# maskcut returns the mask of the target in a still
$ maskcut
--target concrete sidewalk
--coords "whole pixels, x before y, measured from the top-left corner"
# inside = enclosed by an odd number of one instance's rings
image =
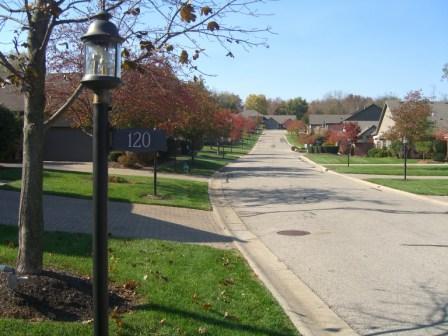
[[[67,171],[78,172],[83,172],[92,173],[92,162],[67,162],[45,161],[44,164],[44,169],[53,170]],[[153,170],[148,168],[138,169],[117,168],[109,167],[109,175],[145,176],[152,177],[153,175]],[[199,181],[207,182],[209,179],[208,177],[179,174],[168,173],[158,172],[157,175],[159,177],[177,179]],[[11,163],[0,163],[0,166],[6,167],[21,168],[22,166],[21,164]]]
[[[220,248],[231,248],[234,240],[231,236],[224,234],[216,222],[212,212],[181,208],[126,203],[122,202],[109,202],[108,215],[108,229],[112,236],[131,238],[150,238],[189,243],[195,243],[209,245]],[[52,231],[91,233],[92,229],[92,202],[88,200],[48,195],[44,195],[44,208],[45,230]],[[17,225],[17,219],[19,200],[19,192],[0,190],[0,224]]]

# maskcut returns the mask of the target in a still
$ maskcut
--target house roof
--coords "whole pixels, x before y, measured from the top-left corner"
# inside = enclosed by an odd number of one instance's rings
[[[14,112],[18,113],[22,113],[24,110],[24,99],[22,94],[19,89],[11,85],[6,85],[8,86],[0,87],[0,105],[2,105],[8,109]],[[52,122],[51,127],[71,127],[72,121],[70,117],[65,117],[63,113]]]
[[[275,120],[277,123],[282,124],[283,124],[289,120],[294,120],[296,119],[294,115],[268,115],[270,116],[265,116],[265,118],[270,119],[268,118]]]
[[[374,129],[378,128],[379,121],[347,121],[350,123],[355,123],[359,126],[361,130],[365,130],[373,126],[376,128]]]
[[[7,85],[3,87],[0,87],[0,104],[7,108],[8,109],[14,112],[22,112],[24,109],[24,100],[22,95],[19,90],[15,87],[11,85]]]
[[[435,103],[430,103],[431,109],[431,114],[430,119],[434,124],[436,128],[441,129],[448,130],[448,103],[446,102],[439,102]]]
[[[382,109],[378,106],[376,104],[372,104],[355,113],[346,119],[346,121],[379,121],[382,113]]]
[[[376,133],[377,127],[378,126],[372,125],[371,126],[363,129],[359,132],[358,137],[365,136],[367,137],[372,136]]]
[[[310,115],[309,116],[309,125],[314,126],[322,125],[327,124],[337,124],[342,122],[352,115],[335,115],[337,114],[332,115],[328,114],[312,114]]]
[[[263,115],[257,111],[255,110],[245,110],[241,112],[240,115],[246,118],[251,117],[263,117]]]
[[[381,128],[387,109],[391,110],[391,111],[399,107],[400,103],[398,100],[390,100],[392,101],[387,101],[385,102],[383,107],[381,113],[377,128],[374,134],[372,135],[378,135],[378,133]]]

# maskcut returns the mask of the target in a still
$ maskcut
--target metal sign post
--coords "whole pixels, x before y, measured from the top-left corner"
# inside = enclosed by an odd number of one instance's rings
[[[153,171],[154,175],[153,180],[154,196],[157,196],[157,157],[158,153],[157,150],[154,154],[154,158]]]
[[[157,196],[157,156],[159,151],[167,151],[167,145],[165,133],[162,130],[154,129],[130,128],[128,129],[114,129],[111,133],[111,149],[136,152],[154,152],[153,183],[153,190],[154,196]]]

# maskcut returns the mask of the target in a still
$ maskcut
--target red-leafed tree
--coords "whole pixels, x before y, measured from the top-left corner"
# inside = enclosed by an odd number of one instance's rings
[[[19,243],[17,265],[18,272],[24,274],[41,273],[43,258],[43,199],[42,195],[43,179],[43,147],[45,131],[58,114],[62,114],[79,95],[83,88],[79,84],[65,103],[50,113],[52,117],[45,121],[46,91],[46,82],[48,62],[56,56],[50,50],[51,43],[61,44],[62,52],[59,48],[53,49],[58,53],[80,53],[78,45],[73,46],[59,33],[78,24],[85,24],[101,9],[112,14],[126,40],[123,52],[125,69],[134,67],[141,61],[156,54],[170,55],[178,62],[194,69],[193,62],[201,55],[201,38],[214,39],[225,46],[225,53],[233,58],[233,53],[228,50],[230,44],[248,46],[265,44],[264,39],[258,39],[255,34],[268,31],[268,29],[247,29],[225,23],[225,17],[239,15],[256,16],[254,6],[263,2],[262,0],[187,1],[181,0],[125,0],[93,2],[89,0],[0,0],[0,31],[2,35],[3,50],[10,50],[11,52],[0,51],[0,64],[6,74],[0,76],[0,83],[16,85],[24,95],[23,160],[22,183],[18,220],[19,234]],[[71,72],[67,66],[61,72]],[[81,36],[84,30],[79,32],[74,36]]]
[[[239,141],[242,138],[245,131],[246,121],[246,119],[240,115],[236,114],[232,114],[232,123],[231,128],[230,137],[233,142]]]
[[[421,91],[412,91],[407,94],[404,102],[396,109],[392,110],[392,120],[394,121],[394,125],[386,135],[390,140],[401,140],[404,136],[408,139],[410,144],[412,144],[419,140],[427,138],[431,130],[431,125],[429,119],[431,112],[431,108],[428,100],[423,96]]]
[[[247,133],[251,133],[255,132],[255,131],[257,127],[257,121],[252,118],[246,118],[245,120],[244,131],[247,135]]]
[[[301,120],[292,120],[288,122],[287,127],[288,132],[299,134],[299,132],[303,132],[306,130],[306,126],[304,122]]]
[[[350,143],[355,144],[357,140],[359,132],[361,131],[359,125],[356,123],[345,123],[341,131],[337,130],[330,130],[326,138],[326,142],[332,144],[339,145],[339,151],[342,153],[346,153]]]
[[[313,145],[316,141],[316,137],[317,138],[314,134],[310,134],[300,133],[298,137],[299,142],[303,144],[309,145]]]

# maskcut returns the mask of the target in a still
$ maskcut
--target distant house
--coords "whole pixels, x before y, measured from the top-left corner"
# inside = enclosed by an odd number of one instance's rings
[[[291,121],[296,119],[294,115],[267,115],[269,116],[264,116],[264,118],[263,122],[265,126],[266,129],[286,129],[287,125],[287,123]]]
[[[83,161],[87,162],[92,161],[92,139],[79,128],[73,128],[69,119],[61,115],[45,133],[44,146],[44,161]],[[7,86],[0,89],[0,104],[14,112],[23,115],[24,107],[24,100],[22,95],[15,87]]]
[[[372,104],[356,112],[352,115],[346,119],[345,119],[343,123],[356,123],[360,128],[360,132],[357,136],[357,139],[355,147],[355,154],[359,155],[363,155],[367,154],[368,150],[374,147],[373,136],[376,132],[379,124],[382,111],[380,107],[374,104]]]
[[[239,113],[239,114],[245,118],[263,118],[264,115],[255,110],[246,110],[246,109]]]
[[[389,130],[393,127],[394,123],[392,116],[392,110],[397,109],[400,105],[399,101],[393,100],[395,101],[386,101],[382,109],[382,111],[377,129],[373,136],[374,146],[380,148],[386,147],[390,145],[390,141],[385,138],[385,136]]]
[[[400,107],[400,102],[396,101],[390,101],[386,102],[383,108],[379,123],[378,129],[373,136],[373,140],[376,147],[381,148],[389,146],[392,142],[386,138],[386,134],[395,124],[392,118],[392,111]],[[435,129],[448,131],[448,103],[444,102],[431,102],[430,105],[431,110],[431,114],[429,120]]]
[[[308,133],[318,133],[322,131],[333,130],[342,130],[343,121],[352,115],[345,114],[343,115],[337,115],[315,114],[309,115],[309,120]]]

